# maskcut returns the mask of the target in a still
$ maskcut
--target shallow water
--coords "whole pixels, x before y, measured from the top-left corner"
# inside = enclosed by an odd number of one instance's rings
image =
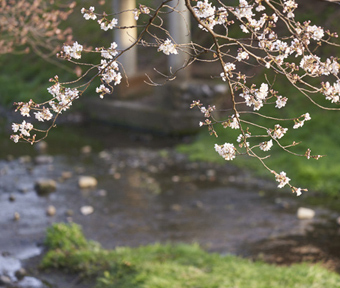
[[[51,158],[36,158],[37,152],[31,151],[32,157],[15,157],[11,160],[0,160],[0,230],[0,247],[5,258],[0,261],[0,266],[9,259],[26,260],[41,253],[46,228],[54,222],[72,221],[82,225],[86,236],[90,239],[100,242],[105,248],[113,248],[119,246],[136,246],[158,242],[173,242],[200,243],[204,249],[225,254],[230,253],[255,258],[261,258],[276,263],[287,263],[305,260],[307,258],[283,258],[295,249],[297,256],[303,250],[310,256],[312,250],[318,261],[333,259],[330,268],[335,269],[339,259],[340,235],[338,227],[334,225],[337,213],[321,207],[314,207],[317,216],[311,220],[297,220],[296,211],[298,207],[304,205],[304,197],[297,198],[286,191],[278,192],[274,183],[252,178],[248,173],[227,165],[223,166],[204,163],[193,163],[170,148],[159,150],[166,143],[176,143],[179,139],[167,139],[143,134],[127,135],[121,131],[115,135],[111,133],[103,143],[91,142],[94,148],[88,153],[81,153],[81,148],[85,143],[75,141],[68,149],[50,146],[45,153],[52,154],[59,149],[64,150]],[[57,183],[56,191],[44,197],[38,196],[34,188],[35,181],[41,178],[54,179]],[[98,181],[98,186],[90,189],[79,189],[78,178],[83,175],[93,175]],[[89,205],[95,209],[92,215],[83,215],[79,208]],[[46,208],[52,204],[56,209],[56,216],[46,216]],[[13,219],[15,211],[21,215],[18,221]],[[66,179],[61,176],[66,171],[71,177]],[[333,248],[327,251],[322,247],[331,247],[330,242]],[[112,145],[114,139],[118,145]]]

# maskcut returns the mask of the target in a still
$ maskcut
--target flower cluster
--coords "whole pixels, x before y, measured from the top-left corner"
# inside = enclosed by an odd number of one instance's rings
[[[200,18],[202,24],[197,25],[203,30],[206,31],[208,30],[204,26],[209,27],[209,29],[214,29],[215,24],[216,25],[228,25],[232,23],[228,21],[228,14],[227,10],[223,7],[219,7],[216,12],[216,7],[207,1],[209,0],[204,0],[204,2],[200,1],[198,1],[196,6],[194,8],[195,13],[198,18]]]
[[[270,141],[261,142],[259,145],[259,148],[263,151],[269,151],[273,145],[273,144],[272,140],[268,140]]]
[[[98,20],[99,25],[100,23],[100,28],[105,31],[109,31],[107,30],[112,29],[117,26],[118,22],[119,21],[115,18],[114,17],[111,21],[105,18],[101,18],[103,19]]]
[[[232,160],[235,158],[236,154],[236,149],[233,144],[229,143],[226,143],[222,145],[215,144],[215,151],[222,157],[226,160]]]
[[[54,85],[48,88],[48,92],[53,96],[52,100],[49,101],[49,105],[50,105],[53,111],[59,114],[69,109],[72,105],[73,101],[79,98],[79,90],[75,88],[66,88],[62,86],[58,81]]]
[[[229,121],[222,122],[223,127],[225,128],[230,127],[232,129],[239,129],[240,127],[239,122],[237,118],[238,117],[239,117],[239,114],[237,114],[237,117],[234,115],[230,116],[228,120]]]
[[[281,139],[285,134],[288,130],[288,128],[283,128],[281,125],[277,124],[274,126],[274,130],[270,129],[268,130],[268,134],[272,136],[273,139]]]
[[[322,91],[325,96],[326,99],[331,101],[331,103],[339,103],[340,101],[340,80],[337,80],[332,86],[329,82],[323,83],[322,84]]]
[[[68,57],[76,59],[80,59],[81,57],[81,53],[83,49],[83,46],[81,45],[76,41],[77,42],[74,42],[72,47],[68,45],[64,45],[63,48],[63,52],[65,53],[66,57]]]
[[[149,7],[148,7],[144,5],[140,4],[139,7],[139,9],[136,8],[132,11],[134,15],[134,19],[137,21],[139,18],[140,14],[150,14],[150,10]]]
[[[101,65],[98,67],[101,77],[102,82],[106,82],[104,83],[109,84],[114,81],[114,85],[117,85],[121,83],[122,76],[120,72],[119,71],[119,67],[117,62],[115,61],[108,62],[104,59],[101,60]]]
[[[167,55],[174,54],[178,54],[178,52],[176,48],[176,45],[172,43],[170,39],[167,39],[159,46],[158,51],[162,51],[163,53]]]
[[[261,106],[262,108],[264,103],[265,102],[269,92],[267,83],[262,83],[259,89],[255,88],[253,85],[250,89],[244,86],[243,93],[240,93],[240,97],[244,98],[246,105],[251,107],[252,105],[254,111],[260,110]]]
[[[239,136],[237,138],[237,142],[240,143],[239,146],[240,148],[245,147],[250,147],[250,143],[245,140],[251,136],[251,135],[247,133],[246,134],[242,135],[244,134],[239,134]]]
[[[288,184],[291,179],[287,177],[285,172],[281,171],[283,172],[280,172],[280,174],[275,173],[275,178],[277,182],[279,182],[278,188],[282,188],[286,185]]]
[[[92,19],[92,20],[96,20],[97,18],[96,14],[94,14],[94,12],[95,8],[92,6],[87,10],[84,8],[81,9],[81,13],[82,13],[84,18],[87,20]]]
[[[118,53],[117,49],[116,51],[117,45],[117,43],[116,42],[112,42],[110,48],[106,49],[102,48],[98,48],[95,50],[100,51],[101,51],[101,57],[105,58],[106,59],[113,59]]]
[[[296,129],[303,126],[305,121],[311,120],[310,114],[308,113],[306,113],[302,115],[298,118],[294,119],[294,123],[295,123],[293,127],[293,129]]]
[[[229,62],[224,65],[224,71],[226,72],[223,72],[219,75],[221,76],[223,81],[225,81],[228,79],[225,77],[229,77],[232,78],[233,76],[232,71],[236,69],[236,68],[235,64]]]

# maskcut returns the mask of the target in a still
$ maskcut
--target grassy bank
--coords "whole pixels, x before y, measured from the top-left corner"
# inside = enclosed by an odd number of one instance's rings
[[[215,288],[219,287],[256,288],[301,288],[340,287],[340,276],[323,268],[319,265],[300,264],[287,267],[279,267],[258,262],[253,262],[233,256],[221,256],[217,254],[210,254],[204,251],[197,245],[162,245],[158,244],[133,248],[121,247],[114,250],[105,250],[98,244],[85,239],[80,227],[75,224],[68,225],[64,224],[54,224],[47,232],[46,244],[49,249],[41,264],[43,268],[53,268],[62,269],[71,273],[80,273],[84,276],[91,277],[96,277],[96,288],[113,287],[174,288],[188,287]]]
[[[277,109],[273,109],[273,106],[263,108],[260,112],[265,115],[281,118],[295,118],[307,112],[310,113],[312,120],[306,122],[302,128],[297,129],[293,129],[293,121],[280,123],[284,127],[290,128],[287,133],[281,140],[281,144],[286,145],[290,144],[294,141],[302,143],[289,149],[293,152],[303,155],[309,147],[314,155],[326,155],[318,160],[294,156],[285,152],[275,144],[269,154],[272,156],[264,161],[271,168],[278,172],[285,171],[292,180],[291,184],[297,187],[305,187],[310,190],[320,192],[333,197],[338,197],[340,188],[340,179],[337,172],[340,171],[340,135],[336,123],[338,123],[340,118],[340,111],[329,111],[318,108],[303,95],[283,79],[279,79],[274,85],[274,89],[278,90],[281,95],[288,97],[287,106],[281,110]],[[227,142],[232,143],[237,147],[236,139],[240,132],[239,130],[225,129],[219,124],[215,124],[215,128],[218,133],[219,137],[210,136],[206,127],[202,127],[202,131],[197,138],[192,144],[179,146],[178,150],[189,155],[190,159],[194,160],[209,161],[222,163],[226,162],[214,151],[214,143],[221,144]],[[241,155],[231,162],[240,167],[250,169],[256,175],[263,177],[268,177],[274,181],[273,175],[266,170],[257,159],[251,159],[247,156]],[[255,115],[242,115],[242,119],[267,127],[272,127],[279,122],[261,118]],[[323,95],[316,97],[316,101],[322,105],[329,107],[331,102],[325,102]],[[250,137],[249,142],[255,145],[264,140]],[[249,125],[243,125],[244,131],[248,126],[255,136],[254,128]],[[259,79],[255,79],[254,82],[259,82]],[[258,155],[268,155],[263,153]],[[257,152],[261,152],[258,148]]]

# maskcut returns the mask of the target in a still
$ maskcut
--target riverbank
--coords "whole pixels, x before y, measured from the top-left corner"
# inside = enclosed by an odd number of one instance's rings
[[[0,228],[7,233],[0,234],[0,245],[2,254],[22,261],[28,271],[32,271],[32,275],[46,281],[56,281],[55,274],[41,274],[36,269],[35,255],[42,253],[46,228],[56,222],[73,222],[81,225],[87,238],[99,242],[106,249],[113,249],[118,246],[136,247],[156,243],[197,243],[205,250],[222,254],[232,254],[279,264],[290,264],[302,261],[319,262],[332,270],[340,271],[338,250],[339,236],[336,221],[339,213],[320,206],[309,207],[307,196],[296,197],[288,190],[279,191],[274,182],[252,177],[250,173],[233,166],[202,162],[190,162],[188,157],[169,147],[164,149],[139,147],[124,148],[116,133],[116,140],[120,143],[120,147],[102,150],[88,146],[79,146],[67,152],[53,156],[48,153],[53,147],[48,147],[44,155],[23,156],[0,161],[1,171],[0,212]],[[39,196],[35,188],[36,181],[41,178],[55,180],[57,190],[45,196]],[[299,220],[296,215],[297,209],[302,206],[313,208],[316,214],[314,218],[309,220]],[[81,176],[91,176],[97,180],[97,186],[85,189],[80,188],[78,181]],[[90,206],[94,210],[89,214],[83,213],[81,208]],[[48,214],[48,209],[51,205],[56,209],[54,214]],[[149,139],[144,146],[158,146]],[[20,219],[14,220],[15,211],[20,215]]]

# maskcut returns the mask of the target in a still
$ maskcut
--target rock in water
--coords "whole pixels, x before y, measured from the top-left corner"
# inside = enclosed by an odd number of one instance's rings
[[[96,178],[95,178],[91,176],[81,176],[79,179],[78,183],[79,187],[83,189],[96,187],[98,182],[97,182]]]
[[[297,211],[297,215],[298,219],[310,219],[314,218],[315,214],[315,211],[311,209],[302,207],[299,207]]]
[[[94,212],[94,208],[91,206],[82,206],[80,210],[83,215],[89,215],[93,213]]]
[[[56,208],[52,205],[51,205],[47,207],[46,211],[46,215],[49,216],[54,216],[56,213]]]
[[[55,181],[52,179],[39,179],[41,180],[37,180],[35,184],[35,189],[37,193],[39,196],[43,196],[55,191],[57,186],[56,181]]]
[[[16,213],[15,211],[13,219],[16,221],[20,220],[20,215],[17,211]]]

